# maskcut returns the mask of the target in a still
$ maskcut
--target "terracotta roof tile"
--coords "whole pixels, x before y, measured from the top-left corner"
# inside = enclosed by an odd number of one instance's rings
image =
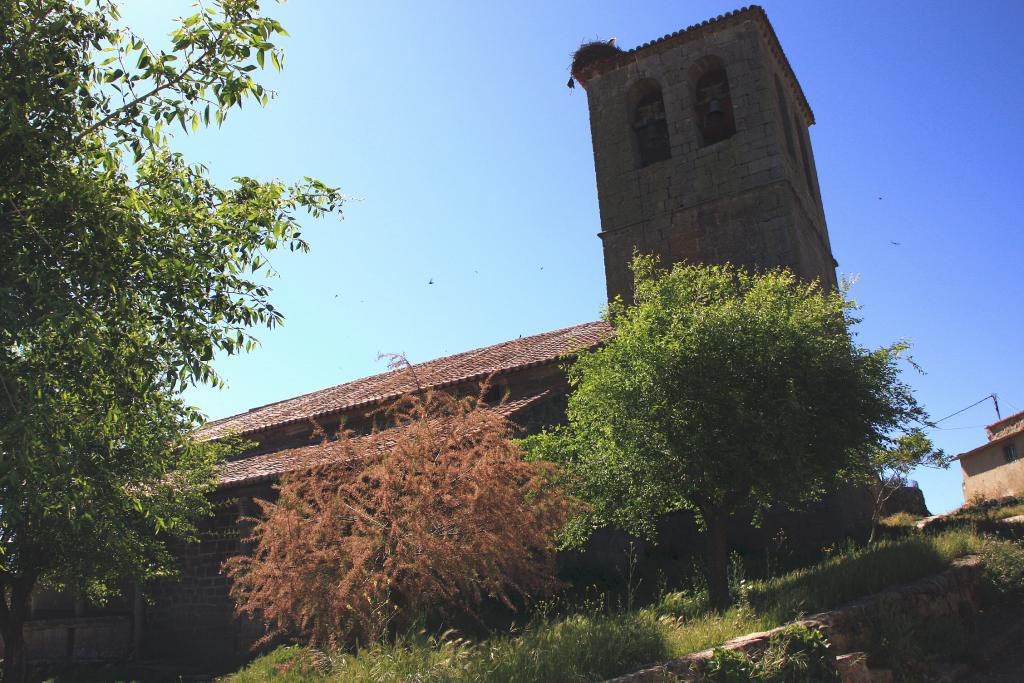
[[[605,321],[596,321],[514,340],[429,361],[411,366],[421,385],[436,388],[482,379],[487,376],[556,362],[565,354],[579,348],[595,346],[612,335],[611,328]],[[198,431],[199,439],[210,440],[230,435],[250,435],[277,427],[373,404],[397,396],[416,388],[408,372],[394,371],[375,375],[249,410],[248,412],[210,422]]]
[[[298,471],[325,464],[344,456],[344,452],[338,447],[338,442],[330,441],[324,444],[318,443],[274,451],[226,462],[221,465],[218,481],[220,488],[226,488],[252,484],[273,480],[285,473]],[[492,409],[509,419],[523,409],[548,395],[546,391],[535,395],[502,404]],[[355,437],[360,440],[369,437]]]

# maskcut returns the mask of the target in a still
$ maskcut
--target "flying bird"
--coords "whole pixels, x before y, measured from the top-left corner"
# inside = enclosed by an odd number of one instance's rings
[[[430,278],[428,282],[428,285],[430,285],[434,284],[434,282],[432,278]]]

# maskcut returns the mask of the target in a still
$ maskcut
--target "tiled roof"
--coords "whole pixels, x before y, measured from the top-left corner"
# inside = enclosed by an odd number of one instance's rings
[[[491,375],[557,362],[563,355],[577,349],[593,347],[611,336],[611,328],[605,321],[596,321],[518,339],[433,360],[411,366],[420,386],[438,388],[481,379]],[[230,435],[251,435],[265,430],[374,404],[417,388],[409,371],[393,371],[375,375],[249,410],[248,412],[210,422],[198,431],[199,438],[208,440]]]
[[[218,481],[220,489],[252,484],[273,480],[283,474],[302,470],[329,463],[344,457],[346,452],[336,440],[279,450],[226,462],[221,465]],[[508,419],[526,407],[545,397],[549,393],[545,391],[529,397],[505,403],[492,409]],[[382,441],[383,446],[388,446],[388,441]],[[369,437],[356,437],[356,439],[364,439]]]
[[[631,56],[653,49],[668,47],[696,37],[703,32],[721,27],[730,23],[738,23],[748,18],[753,18],[759,21],[764,35],[772,51],[783,67],[790,85],[794,89],[809,126],[814,124],[814,115],[804,93],[784,52],[764,9],[757,5],[751,5],[712,18],[643,44],[615,56],[587,65],[578,79],[585,88],[586,72],[598,73],[632,62]]]

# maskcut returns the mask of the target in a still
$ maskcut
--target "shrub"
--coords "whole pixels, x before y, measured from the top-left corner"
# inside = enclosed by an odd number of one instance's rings
[[[304,683],[321,679],[320,669],[317,665],[317,652],[294,646],[282,646],[248,665],[230,677],[231,683]]]
[[[919,516],[913,515],[907,512],[898,512],[881,519],[881,524],[888,527],[913,527],[915,523],[921,519]]]
[[[238,611],[262,620],[269,629],[261,644],[283,631],[302,636],[313,645],[329,648],[377,640],[389,627],[408,628],[425,614],[473,614],[486,597],[512,607],[547,592],[554,584],[553,538],[568,516],[570,503],[550,481],[551,465],[524,462],[510,435],[510,425],[498,411],[487,409],[480,397],[457,399],[447,393],[428,391],[399,399],[384,412],[386,421],[395,426],[358,438],[346,433],[320,444],[326,464],[283,481],[277,503],[260,501],[264,518],[255,524],[253,555],[231,558],[226,565]]]
[[[710,611],[710,604],[706,590],[696,591],[696,592],[677,591],[664,594],[651,608],[652,612],[659,616],[670,616],[680,618],[687,621],[703,615]]]
[[[706,676],[709,681],[728,683],[748,681],[762,681],[774,683],[800,683],[808,681],[823,683],[839,680],[834,657],[830,651],[828,641],[821,632],[798,624],[794,624],[771,636],[766,649],[754,658],[740,651],[731,651],[720,648],[716,649],[706,669]]]
[[[986,542],[981,551],[983,562],[983,575],[987,591],[993,593],[992,597],[1002,602],[1008,601],[1019,604],[1024,600],[1024,547],[1017,543],[994,541]]]
[[[836,658],[828,649],[828,641],[821,632],[798,624],[784,628],[769,639],[767,647],[755,657],[737,650],[716,649],[706,669],[708,680],[726,683],[745,681],[769,681],[773,683],[790,683],[839,681],[839,675],[836,670]]]
[[[903,683],[938,679],[951,662],[963,660],[976,646],[971,632],[966,628],[962,619],[949,616],[927,619],[922,619],[890,607],[878,613],[873,619],[872,627],[868,630],[870,641],[868,646],[869,660],[872,667],[893,669],[895,681]]]
[[[716,648],[713,653],[706,670],[706,680],[724,683],[736,683],[753,680],[754,661],[742,651]]]

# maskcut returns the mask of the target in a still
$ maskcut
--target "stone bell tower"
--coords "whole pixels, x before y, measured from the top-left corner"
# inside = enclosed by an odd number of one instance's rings
[[[730,263],[755,268],[786,266],[805,279],[817,279],[830,288],[836,285],[836,275],[808,132],[814,116],[763,9],[754,5],[696,25],[625,52],[605,42],[583,46],[574,59],[573,76],[587,91],[597,180],[608,295],[632,298],[632,278],[628,265],[634,250],[659,255],[663,264],[679,262]]]

